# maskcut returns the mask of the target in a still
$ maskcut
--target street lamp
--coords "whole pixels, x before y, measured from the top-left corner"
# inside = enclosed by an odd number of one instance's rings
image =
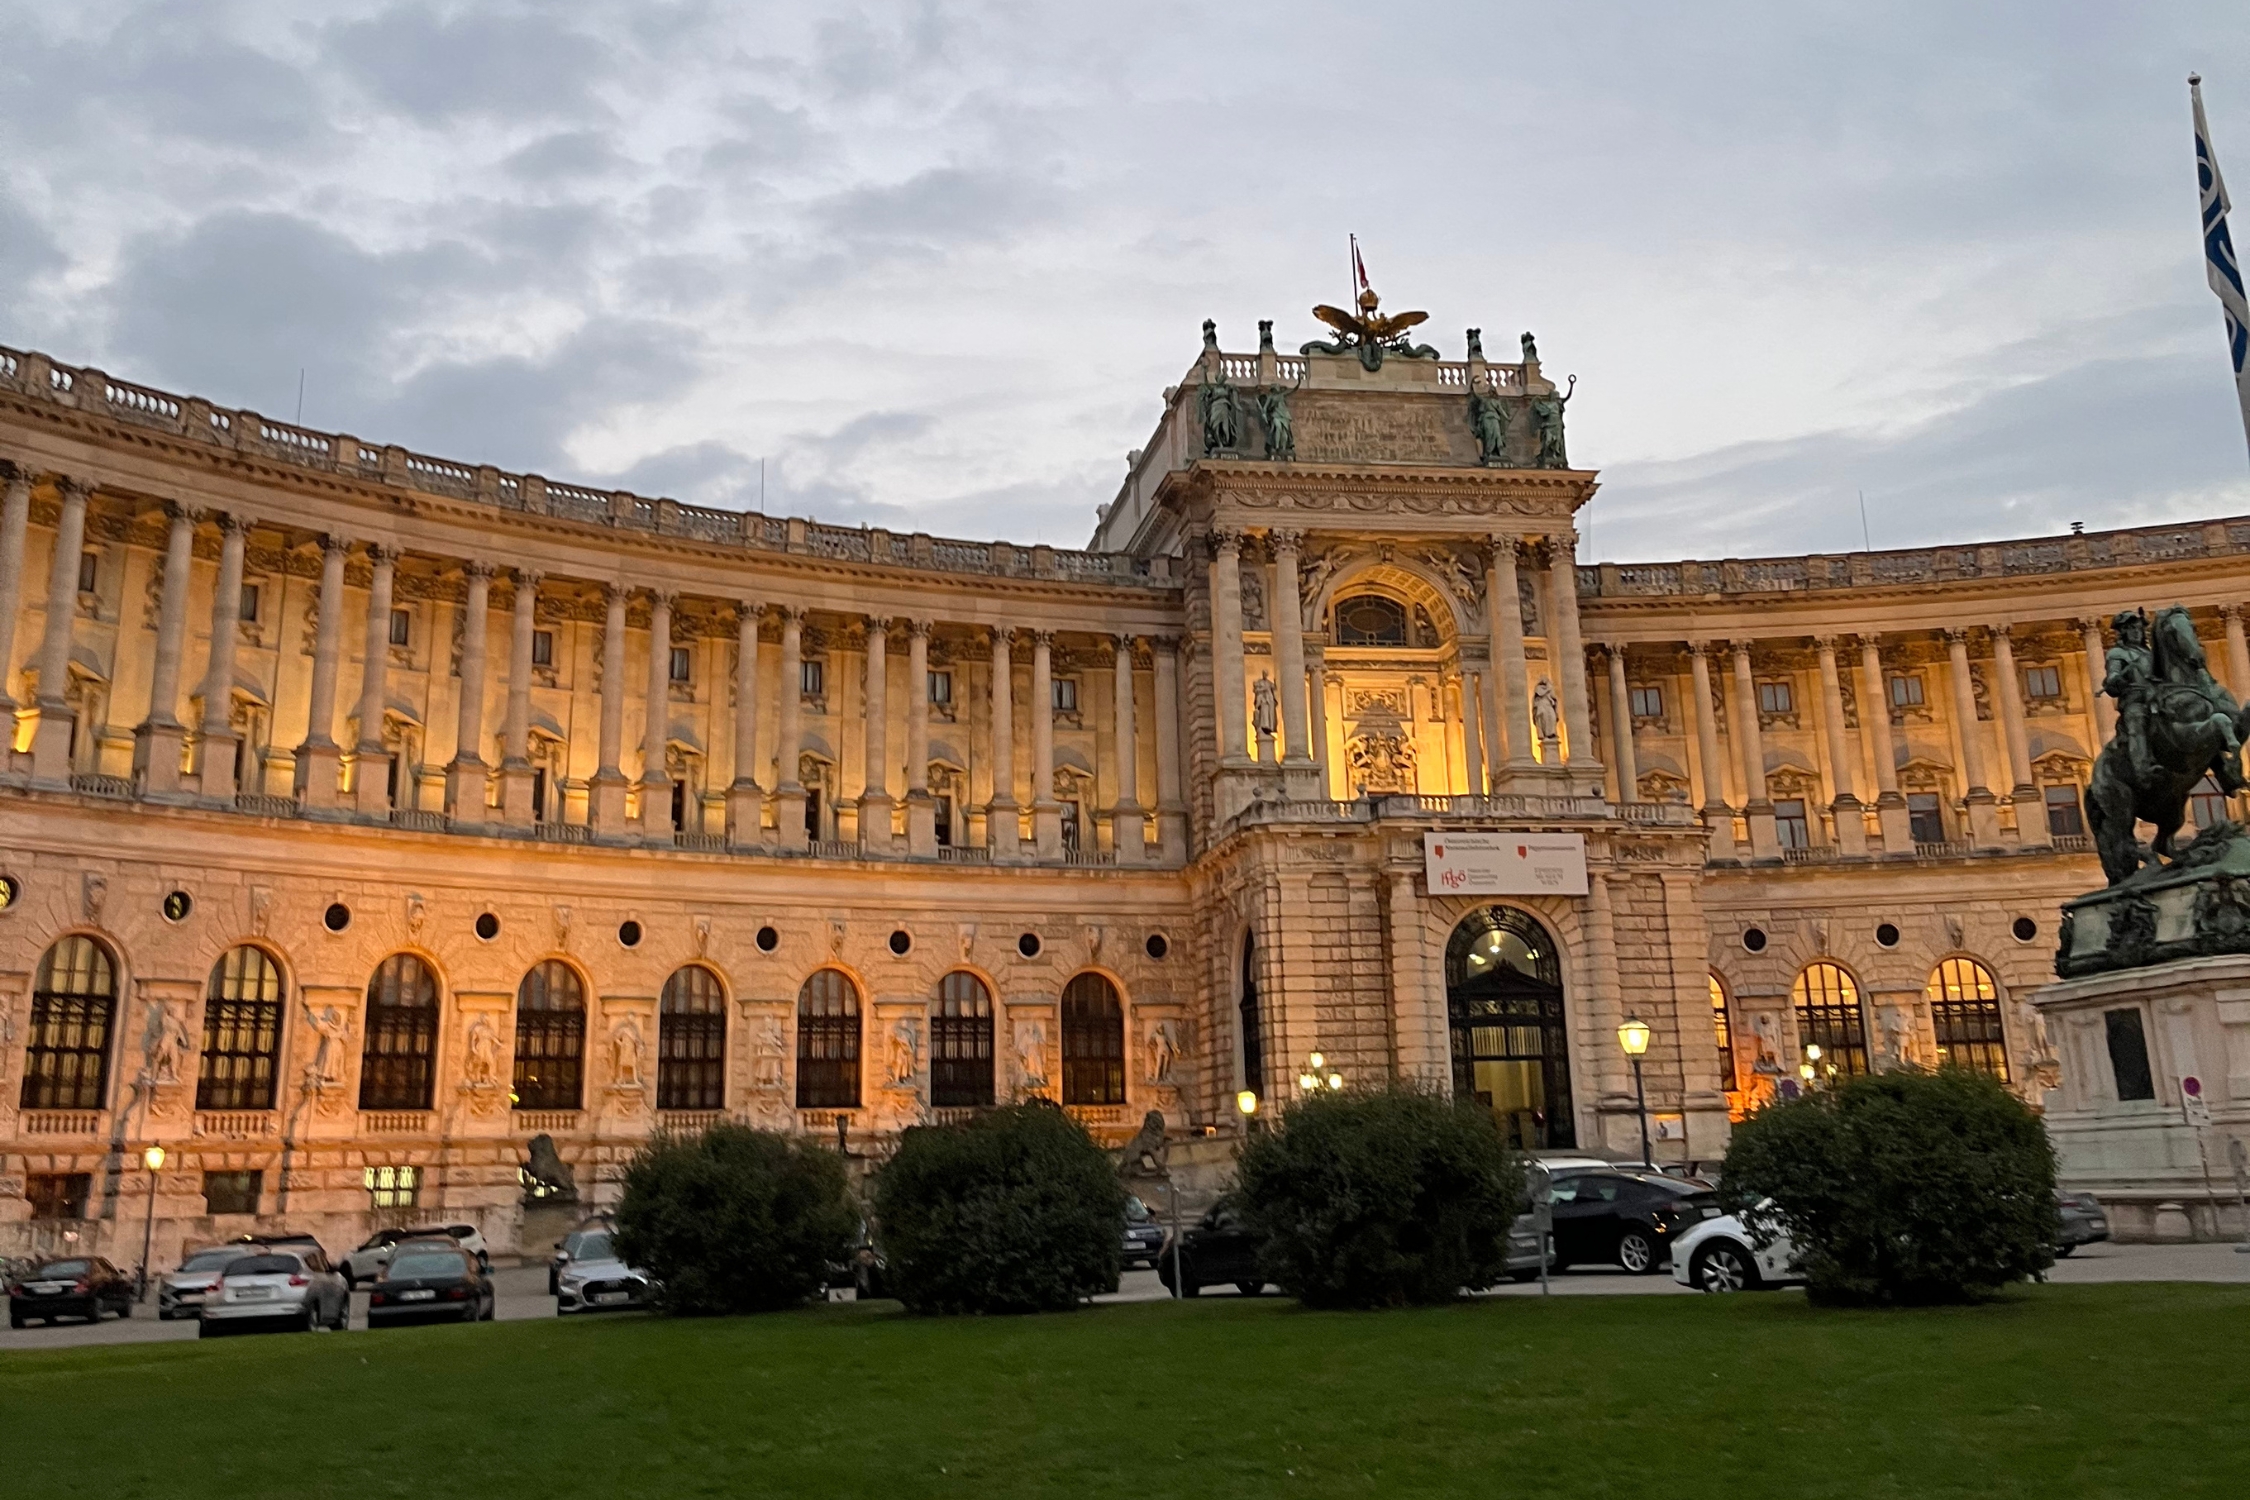
[[[1642,1060],[1650,1041],[1651,1029],[1637,1018],[1629,1018],[1618,1029],[1619,1044],[1632,1062],[1643,1166],[1653,1166],[1648,1129],[1648,1122],[1643,1083]]]
[[[1345,1086],[1342,1072],[1327,1069],[1327,1061],[1323,1053],[1315,1051],[1309,1054],[1297,1080],[1300,1091],[1306,1095],[1313,1095],[1325,1088],[1331,1091],[1339,1091]]]
[[[148,1283],[148,1266],[152,1247],[153,1221],[158,1175],[166,1161],[166,1152],[161,1145],[151,1144],[143,1152],[143,1162],[149,1174],[149,1191],[147,1213],[144,1223],[144,1244],[140,1270],[140,1282],[136,1295],[137,1300],[145,1300]]]
[[[1236,1094],[1235,1103],[1246,1127],[1255,1115],[1259,1106],[1258,1096],[1254,1090],[1244,1089]]]

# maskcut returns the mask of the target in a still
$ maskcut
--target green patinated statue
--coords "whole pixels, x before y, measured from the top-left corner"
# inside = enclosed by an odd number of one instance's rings
[[[1537,468],[1565,469],[1569,467],[1565,443],[1564,411],[1575,390],[1575,375],[1569,377],[1568,389],[1559,396],[1550,391],[1532,399],[1530,408],[1538,439]]]
[[[2109,884],[2116,887],[2144,871],[2166,869],[2195,787],[2208,775],[2230,796],[2246,787],[2239,759],[2249,713],[2212,677],[2187,609],[2175,604],[2159,612],[2152,624],[2140,610],[2121,612],[2112,619],[2118,642],[2108,653],[2102,691],[2118,699],[2118,731],[2096,760],[2086,795],[2089,826]],[[2145,849],[2134,836],[2137,820],[2154,826],[2156,836]]]
[[[1237,448],[1239,437],[1239,414],[1236,391],[1220,372],[1214,371],[1201,387],[1198,402],[1198,411],[1203,431],[1204,451],[1207,455],[1232,452]]]
[[[1266,436],[1266,457],[1273,460],[1289,460],[1294,458],[1294,441],[1293,420],[1289,405],[1291,390],[1275,384],[1264,389],[1256,398],[1257,411]]]
[[[1509,415],[1504,400],[1487,392],[1477,391],[1470,396],[1468,406],[1469,425],[1479,445],[1481,463],[1493,466],[1506,465],[1505,450],[1509,433]]]

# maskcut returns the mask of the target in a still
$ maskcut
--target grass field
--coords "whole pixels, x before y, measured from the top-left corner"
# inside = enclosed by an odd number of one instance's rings
[[[1261,1496],[1852,1497],[2221,1495],[2250,1481],[2250,1293],[2224,1286],[2143,1284],[2025,1289],[1986,1307],[1886,1313],[1813,1311],[1801,1297],[1499,1299],[1428,1311],[1365,1315],[1313,1314],[1276,1299],[1137,1304],[1016,1320],[919,1320],[879,1303],[725,1321],[544,1322],[30,1352],[0,1357],[0,1495],[34,1497],[699,1496]]]

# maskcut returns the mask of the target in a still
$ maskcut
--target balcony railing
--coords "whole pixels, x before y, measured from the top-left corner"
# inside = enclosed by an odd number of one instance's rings
[[[199,1111],[194,1115],[193,1132],[198,1138],[229,1140],[255,1140],[273,1137],[277,1132],[276,1111],[268,1110]]]
[[[73,791],[86,795],[111,799],[130,800],[136,793],[131,777],[86,773],[79,773],[69,776],[69,783]]]
[[[296,817],[299,811],[299,804],[294,796],[245,793],[238,793],[234,800],[235,810],[246,814],[270,817]]]
[[[582,1110],[522,1110],[514,1111],[513,1118],[515,1133],[526,1137],[541,1134],[572,1134],[580,1129]]]
[[[724,1110],[693,1111],[681,1110],[666,1110],[659,1113],[659,1124],[667,1131],[684,1134],[699,1133],[727,1120],[728,1116]]]
[[[102,1113],[97,1110],[30,1110],[20,1115],[20,1130],[25,1137],[93,1137],[101,1130]]]
[[[359,1134],[364,1135],[385,1136],[426,1134],[430,1128],[432,1117],[431,1111],[400,1110],[396,1111],[360,1111],[359,1116]]]

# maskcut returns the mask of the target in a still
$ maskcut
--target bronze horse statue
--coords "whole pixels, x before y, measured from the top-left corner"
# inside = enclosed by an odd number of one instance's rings
[[[2149,864],[2174,859],[2174,837],[2183,823],[2193,789],[2209,774],[2229,794],[2245,788],[2239,754],[2250,716],[2212,677],[2186,608],[2176,605],[2160,610],[2149,630],[2153,667],[2145,683],[2105,689],[2120,694],[2120,729],[2096,759],[2087,793],[2087,812],[2093,839],[2110,885],[2122,884]],[[2124,714],[2133,708],[2144,710],[2149,767],[2145,777],[2136,770],[2128,744]],[[2137,821],[2153,824],[2156,838],[2145,847],[2134,836]],[[2113,652],[2112,685],[2119,680]]]

